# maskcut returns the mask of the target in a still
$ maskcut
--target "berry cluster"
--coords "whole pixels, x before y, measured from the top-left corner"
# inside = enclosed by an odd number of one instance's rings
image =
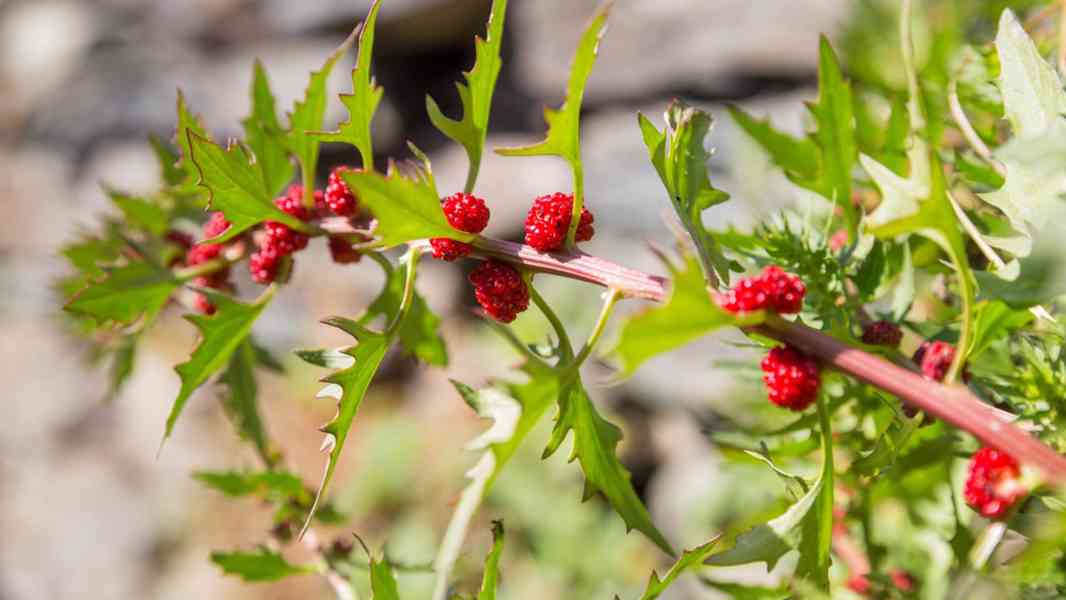
[[[358,205],[357,199],[342,178],[343,173],[353,170],[349,167],[341,166],[331,172],[324,195],[324,202],[329,211],[338,216],[345,217],[352,217],[357,213]]]
[[[442,199],[442,209],[449,224],[460,231],[477,234],[482,232],[487,226],[490,218],[490,212],[484,200],[467,193],[457,193]],[[433,257],[450,262],[468,255],[473,249],[472,245],[447,238],[434,238],[430,240]]]
[[[872,345],[880,345],[892,347],[898,347],[902,339],[903,334],[901,328],[895,323],[883,320],[870,323],[864,326],[861,339],[864,343]]]
[[[488,314],[501,322],[508,323],[514,320],[518,313],[525,311],[528,307],[530,298],[529,290],[519,271],[515,267],[500,261],[490,260],[482,263],[469,274],[468,280],[474,286],[476,299]]]
[[[732,288],[719,297],[719,304],[726,310],[733,313],[743,313],[766,309],[782,314],[791,314],[800,312],[807,287],[797,276],[786,272],[775,264],[765,268],[760,275],[742,279]]]
[[[525,222],[525,243],[541,252],[549,252],[559,250],[563,247],[573,216],[574,195],[557,192],[552,194],[536,197],[527,215]],[[594,236],[594,218],[591,212],[583,205],[575,237],[575,241],[588,241]]]
[[[185,256],[185,264],[190,267],[200,265],[221,257],[225,245],[205,242],[200,242],[190,247]],[[232,288],[232,285],[229,281],[230,269],[228,264],[222,268],[211,273],[194,278],[192,284],[196,287],[222,290]],[[214,238],[223,233],[230,225],[221,212],[214,212],[203,226],[202,232],[205,240]],[[214,313],[216,309],[205,294],[197,293],[194,297],[194,303],[196,310],[204,314],[210,315]],[[172,236],[168,235],[168,239],[181,243],[186,240],[180,235]]]
[[[920,366],[923,376],[928,379],[935,381],[943,381],[955,356],[955,347],[947,342],[939,341],[925,341],[915,352],[912,358],[913,362]]]
[[[973,455],[969,469],[969,473],[964,489],[964,497],[967,504],[982,515],[991,519],[998,519],[1004,517],[1014,505],[1028,494],[1020,479],[1021,472],[1018,462],[1008,454],[990,447],[983,447]]]
[[[767,388],[769,399],[775,405],[795,411],[803,411],[816,400],[820,385],[820,369],[816,360],[791,346],[774,347],[759,365],[765,374],[763,380]]]

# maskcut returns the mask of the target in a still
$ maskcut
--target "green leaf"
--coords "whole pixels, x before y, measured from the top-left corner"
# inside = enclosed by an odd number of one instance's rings
[[[247,582],[261,582],[276,581],[289,576],[306,574],[316,572],[317,568],[312,565],[294,565],[289,563],[278,553],[261,546],[254,552],[213,552],[210,557],[211,561],[223,569],[224,573],[237,576]]]
[[[254,445],[257,451],[268,465],[273,462],[265,429],[258,407],[257,387],[254,370],[258,362],[250,336],[244,340],[233,354],[225,371],[220,379],[220,383],[225,385],[226,389],[219,397],[225,412],[229,418],[240,438]]]
[[[216,307],[216,312],[213,316],[189,315],[185,317],[201,332],[201,340],[187,361],[175,367],[181,379],[181,387],[167,418],[163,442],[169,437],[178,418],[191,394],[215,373],[228,364],[232,356],[250,334],[252,326],[274,295],[276,287],[272,285],[252,304],[239,303],[224,295],[205,290],[201,292],[207,294],[210,300]]]
[[[981,298],[1001,300],[1013,309],[1023,309],[1046,303],[1058,297],[1066,294],[1066,275],[1061,267],[1060,257],[1040,252],[1024,258],[1020,260],[1020,271],[1017,277],[1009,281],[1002,279],[994,274],[985,272],[975,272]]]
[[[179,88],[177,99],[177,110],[178,122],[176,130],[176,141],[180,149],[181,157],[175,167],[183,173],[180,187],[193,189],[199,175],[192,158],[191,137],[194,135],[207,140],[211,139],[204,127],[199,117],[191,113],[186,105],[184,95]]]
[[[182,168],[178,166],[179,156],[167,143],[155,135],[150,135],[149,141],[159,163],[161,179],[166,186],[178,186],[185,178],[186,173]]]
[[[506,392],[492,388],[477,390],[453,380],[453,386],[480,417],[494,420],[492,426],[466,445],[468,450],[485,450],[480,459],[466,474],[469,480],[456,505],[434,562],[435,580],[433,598],[445,597],[450,584],[449,578],[460,551],[471,520],[501,471],[558,396],[558,379],[552,372],[529,363],[523,369],[530,379],[525,384],[512,384],[507,386]]]
[[[727,596],[732,600],[787,600],[794,597],[792,589],[770,588],[714,581],[715,582],[706,582],[709,586]]]
[[[320,69],[312,73],[303,98],[295,102],[293,109],[289,115],[288,147],[300,163],[303,181],[305,202],[310,206],[313,196],[314,181],[319,153],[320,137],[318,133],[323,127],[327,103],[327,85],[329,76],[334,66],[352,45],[358,30],[354,30],[328,58]],[[376,14],[376,4],[371,15]]]
[[[495,149],[497,153],[507,156],[530,156],[551,155],[563,158],[575,169],[580,170],[580,114],[585,87],[597,55],[599,43],[606,31],[606,23],[611,4],[607,2],[600,6],[584,31],[573,59],[564,103],[558,110],[545,108],[544,115],[548,128],[547,136],[543,141],[527,146]]]
[[[556,451],[571,431],[573,432],[573,447],[569,460],[578,459],[586,479],[583,500],[587,500],[598,492],[604,496],[624,521],[628,530],[637,529],[669,555],[675,554],[669,544],[652,522],[649,514],[632,486],[629,473],[618,459],[615,453],[623,434],[618,427],[603,418],[592,403],[576,374],[573,380],[562,384],[559,397],[559,409],[552,435],[544,454],[545,459]]]
[[[811,140],[821,148],[819,178],[811,187],[838,206],[844,213],[852,239],[856,235],[859,215],[851,200],[851,172],[858,155],[850,85],[845,81],[836,56],[827,38],[822,35],[819,48],[819,96],[817,102],[808,106],[817,126]]]
[[[375,0],[366,19],[359,30],[358,55],[356,65],[352,72],[352,92],[348,94],[341,94],[340,99],[349,112],[349,119],[340,125],[336,132],[317,132],[313,134],[319,140],[329,142],[343,142],[353,145],[359,150],[365,170],[373,170],[373,159],[371,122],[383,95],[383,90],[372,78],[370,72],[377,15],[381,5],[381,0]]]
[[[817,404],[822,442],[822,467],[819,479],[820,489],[813,508],[805,517],[801,524],[801,539],[798,548],[800,556],[796,569],[796,575],[802,578],[813,577],[817,585],[824,590],[829,590],[829,570],[831,562],[832,533],[834,504],[834,474],[833,442],[830,417],[826,398],[823,393],[818,399]]]
[[[248,229],[266,220],[278,221],[298,231],[309,232],[309,225],[274,206],[272,194],[268,189],[262,173],[244,147],[232,143],[225,149],[191,132],[189,142],[193,160],[200,173],[200,185],[210,191],[210,207],[223,212],[231,227],[212,241],[219,242],[231,239]]]
[[[968,154],[956,151],[954,165],[959,173],[970,185],[993,189],[1002,188],[1006,179],[993,168],[986,163]]]
[[[391,566],[387,559],[378,561],[371,557],[369,563],[369,567],[371,587],[371,596],[372,600],[400,600],[397,583]]]
[[[807,137],[797,138],[774,129],[767,119],[759,120],[733,105],[729,105],[728,110],[735,123],[768,153],[773,163],[784,170],[789,177],[801,180],[811,180],[817,177],[819,166],[819,147]]]
[[[1033,320],[1034,314],[1027,310],[1014,310],[1002,301],[981,301],[975,308],[974,332],[972,344],[968,353],[972,360],[985,350],[994,342],[1022,328]]]
[[[241,497],[253,495],[264,499],[277,498],[284,500],[305,498],[308,494],[301,479],[290,473],[278,471],[251,472],[247,473],[235,471],[218,472],[204,471],[197,471],[192,476],[208,487],[231,497]]]
[[[638,114],[638,120],[650,158],[666,189],[679,219],[692,238],[708,277],[715,276],[719,281],[728,282],[729,264],[711,233],[706,228],[702,219],[703,211],[728,199],[730,195],[713,187],[710,181],[707,164],[710,156],[704,145],[713,123],[710,115],[697,109],[689,107],[679,100],[674,100],[666,111],[666,129],[661,132],[643,115]]]
[[[403,321],[399,324],[398,333],[400,341],[405,350],[414,355],[424,363],[436,366],[446,366],[448,362],[448,353],[440,333],[441,319],[431,311],[423,297],[415,290]],[[389,321],[398,314],[404,296],[405,269],[394,269],[386,263],[381,263],[385,267],[386,282],[379,296],[369,305],[365,314],[358,320],[361,324],[368,325],[379,316],[385,316]]]
[[[491,549],[486,559],[481,587],[476,600],[495,600],[499,575],[499,561],[502,553],[504,541],[504,529],[502,521],[494,521],[492,526],[493,544]]]
[[[109,368],[109,389],[107,393],[107,399],[115,399],[125,383],[133,372],[135,364],[138,335],[131,335],[122,339],[115,350],[111,354],[111,362]]]
[[[471,71],[463,73],[468,83],[456,83],[463,110],[462,120],[456,120],[446,117],[431,96],[426,96],[426,108],[429,117],[434,126],[448,137],[464,147],[469,158],[469,168],[465,188],[467,194],[473,191],[479,169],[485,143],[494,88],[502,65],[500,53],[507,0],[494,0],[485,39],[475,38],[475,63]]]
[[[270,88],[268,78],[261,63],[256,59],[253,70],[253,80],[251,88],[252,112],[242,123],[246,138],[246,142],[256,158],[255,168],[259,170],[269,196],[277,196],[293,176],[294,168],[289,159],[286,142],[286,135],[277,119],[276,102]]]
[[[375,232],[378,247],[388,248],[411,241],[436,237],[445,237],[468,243],[477,237],[473,234],[458,231],[448,223],[440,206],[440,200],[429,183],[406,178],[394,171],[387,175],[366,171],[348,171],[343,174],[344,180],[358,196],[361,203],[369,209],[378,222]]]
[[[327,325],[338,328],[357,339],[357,345],[343,349],[339,353],[350,358],[346,367],[321,380],[329,385],[318,395],[334,397],[338,402],[338,411],[335,417],[320,430],[326,434],[322,452],[328,452],[327,465],[305,525],[305,531],[326,491],[344,447],[349,430],[368,388],[390,345],[390,338],[370,330],[357,322],[341,317],[335,316],[322,321]]]
[[[732,325],[750,325],[759,323],[763,316],[761,312],[744,315],[734,315],[721,308],[712,298],[698,264],[694,258],[688,256],[683,270],[667,262],[672,278],[672,290],[670,298],[667,302],[630,318],[622,327],[618,343],[611,353],[618,357],[623,375],[632,374],[645,361],[659,354],[676,349],[721,327]]]
[[[78,272],[93,277],[104,276],[107,272],[101,266],[112,263],[119,259],[124,245],[122,241],[112,237],[101,238],[93,237],[85,237],[79,241],[68,244],[62,248],[61,253]]]
[[[1000,16],[995,45],[999,60],[999,86],[1002,94],[1006,117],[1011,124],[1015,137],[1029,137],[1043,135],[1066,111],[1066,94],[1063,90],[1061,81],[1053,66],[1044,59],[1027,33],[1010,10],[1006,8]]]
[[[719,540],[717,537],[705,543],[692,549],[684,550],[681,556],[661,580],[653,570],[641,600],[656,600],[684,571],[699,568],[711,554]]]
[[[125,325],[133,322],[144,316],[149,322],[157,315],[180,283],[168,269],[145,262],[135,262],[124,266],[105,270],[106,276],[98,281],[91,282],[65,305],[65,310],[77,314],[91,317],[100,325],[112,322]]]
[[[117,191],[108,189],[107,193],[111,200],[122,212],[128,224],[147,232],[155,236],[160,237],[165,234],[169,227],[169,217],[163,208],[151,200],[127,195]]]

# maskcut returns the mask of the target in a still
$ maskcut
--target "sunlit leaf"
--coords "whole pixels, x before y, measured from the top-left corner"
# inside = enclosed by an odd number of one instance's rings
[[[112,201],[122,212],[128,224],[145,231],[155,236],[162,236],[169,227],[169,217],[166,211],[158,204],[148,199],[129,195],[113,190],[107,190],[108,195]]]
[[[377,227],[374,233],[379,246],[387,248],[411,241],[436,237],[445,237],[465,242],[471,241],[477,236],[456,230],[448,223],[440,206],[440,200],[430,183],[406,178],[396,171],[387,175],[366,171],[348,171],[343,174],[344,180],[358,196],[361,203],[369,209],[377,220]]]
[[[718,541],[718,537],[692,549],[684,550],[681,556],[661,580],[653,570],[645,591],[640,600],[655,600],[685,571],[701,567],[704,561],[713,551]]]
[[[482,584],[476,600],[495,600],[499,576],[499,563],[503,548],[504,540],[504,529],[502,521],[494,521],[492,529],[493,539],[493,544],[489,554],[486,559],[484,569]]]
[[[278,553],[261,546],[254,552],[212,552],[210,560],[223,569],[224,573],[237,576],[248,582],[263,582],[276,581],[289,576],[300,575],[315,572],[319,569],[312,565],[294,565],[288,562]]]
[[[255,349],[249,336],[241,344],[233,354],[226,369],[218,381],[226,387],[220,394],[221,403],[240,438],[252,444],[260,455],[269,465],[272,461],[271,452],[258,406],[258,389],[254,370],[258,363]]]
[[[150,321],[162,309],[170,296],[181,283],[168,269],[145,262],[134,262],[124,266],[106,270],[106,275],[99,280],[91,282],[66,304],[65,309],[70,312],[91,317],[99,324],[111,323],[130,324],[143,316]]]
[[[400,342],[406,351],[412,354],[424,363],[436,366],[446,366],[448,362],[447,350],[440,334],[441,319],[429,308],[421,294],[415,291],[406,315],[398,330]],[[405,269],[394,269],[390,267],[386,269],[386,282],[380,294],[367,308],[366,312],[359,322],[367,326],[377,318],[383,316],[390,318],[398,313],[403,299],[405,275]]]
[[[269,196],[276,196],[293,177],[294,167],[290,161],[286,145],[286,135],[277,119],[276,102],[270,88],[267,75],[261,63],[257,60],[254,65],[251,90],[252,110],[250,115],[242,121],[247,143],[256,158],[256,167],[260,172]]]

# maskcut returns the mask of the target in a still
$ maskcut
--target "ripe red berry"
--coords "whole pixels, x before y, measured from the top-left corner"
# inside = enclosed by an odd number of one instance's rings
[[[919,365],[924,377],[936,381],[942,381],[946,375],[954,358],[955,348],[949,343],[941,341],[927,341],[922,343],[911,359]]]
[[[864,575],[854,575],[848,579],[846,586],[853,592],[864,595],[870,591],[870,583],[868,578]]]
[[[180,247],[185,250],[187,250],[191,248],[193,244],[193,238],[189,234],[175,230],[169,230],[165,235],[166,240]]]
[[[991,447],[983,447],[974,454],[970,464],[969,473],[964,489],[964,498],[968,505],[985,517],[992,519],[1002,518],[1018,501],[1026,496],[1028,492],[1021,483],[1020,478],[1021,473],[1019,464],[1009,455]]]
[[[738,313],[767,309],[783,314],[797,313],[801,309],[806,287],[797,276],[786,272],[775,264],[765,268],[759,276],[741,279],[738,283],[719,298],[720,305],[729,312]]]
[[[331,236],[328,240],[329,250],[332,258],[335,263],[342,264],[358,263],[361,258],[362,254],[353,247],[351,243],[340,237]]]
[[[192,282],[193,286],[201,288],[221,289],[227,286],[228,268],[223,271],[220,271],[207,275],[195,277]],[[205,294],[199,293],[194,294],[194,308],[199,312],[206,315],[213,315],[216,311],[216,306],[209,300]]]
[[[299,185],[291,185],[284,196],[279,197],[274,200],[275,206],[284,212],[298,219],[305,221],[311,217],[310,213],[303,203],[303,187]]]
[[[248,264],[251,277],[257,283],[265,285],[273,282],[277,275],[283,255],[272,244],[265,244],[257,251],[250,255]]]
[[[914,587],[914,582],[912,577],[906,570],[896,568],[890,571],[889,576],[896,588],[902,591],[907,592],[912,591]]]
[[[203,234],[205,239],[209,239],[217,237],[227,230],[231,225],[222,212],[217,211],[212,213],[210,218],[203,226]]]
[[[763,380],[766,385],[770,401],[776,405],[795,411],[802,411],[815,401],[820,385],[820,369],[817,362],[794,347],[774,347],[763,360],[760,365],[765,374]]]
[[[297,232],[282,223],[271,221],[266,221],[264,225],[265,240],[262,244],[273,246],[279,254],[288,255],[303,249],[307,246],[309,239],[306,235]]]
[[[215,244],[201,243],[195,245],[187,252],[185,260],[187,266],[193,266],[205,263],[216,258],[220,255],[223,248],[222,244]]]
[[[341,176],[344,172],[354,170],[350,167],[342,166],[334,169],[330,174],[324,196],[325,202],[331,212],[337,216],[348,217],[352,216],[356,213],[358,206],[357,198],[349,188]]]
[[[902,331],[897,324],[887,321],[882,320],[867,324],[863,329],[862,337],[862,341],[867,344],[897,347],[902,339]]]
[[[199,312],[208,316],[212,315],[216,312],[217,308],[207,297],[207,296],[201,293],[196,293],[193,298],[194,308]]]
[[[457,193],[442,199],[442,209],[450,225],[458,230],[469,233],[481,233],[487,225],[490,217],[490,212],[484,200],[467,193]],[[452,261],[467,255],[472,251],[472,245],[447,238],[432,238],[430,242],[434,258]]]
[[[525,221],[525,242],[540,252],[548,252],[561,249],[566,240],[566,234],[571,223],[574,199],[573,195],[558,192],[550,195],[541,196],[535,199]],[[594,236],[594,218],[591,212],[583,206],[575,237],[575,241],[588,241]]]
[[[528,308],[530,296],[527,286],[517,269],[504,262],[492,260],[483,263],[471,272],[468,278],[475,288],[475,295],[478,302],[487,313],[501,322],[508,323],[514,320],[518,314]]]

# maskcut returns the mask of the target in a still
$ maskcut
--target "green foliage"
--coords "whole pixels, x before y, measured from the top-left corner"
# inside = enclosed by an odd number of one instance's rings
[[[133,262],[121,267],[106,270],[106,275],[98,280],[91,282],[71,299],[65,307],[67,311],[92,318],[99,324],[115,323],[129,324],[142,317],[151,322],[163,307],[170,295],[182,284],[169,270],[146,262]],[[83,246],[79,250],[69,250],[77,255],[81,250],[95,253],[97,249],[89,250]]]
[[[443,367],[448,365],[447,350],[439,333],[441,321],[439,317],[431,311],[423,297],[416,290],[413,294],[407,314],[399,326],[398,330],[399,340],[404,349],[426,364]],[[404,297],[404,288],[406,269],[396,269],[383,260],[380,264],[385,271],[386,279],[385,285],[379,295],[367,308],[366,313],[358,321],[364,325],[368,325],[377,318],[382,316],[389,318],[399,313]]]
[[[254,552],[213,552],[210,557],[212,562],[222,568],[224,573],[237,576],[248,582],[263,582],[276,581],[289,576],[312,573],[318,570],[312,565],[294,565],[285,560],[280,553],[261,547]]]
[[[264,499],[279,498],[286,500],[308,494],[303,483],[298,477],[290,473],[269,471],[246,473],[232,471],[218,472],[198,471],[193,476],[207,486],[231,497],[240,497],[253,495]]]
[[[253,71],[253,82],[251,88],[252,112],[242,123],[246,138],[246,142],[256,159],[256,167],[259,171],[269,196],[276,196],[292,178],[294,170],[289,158],[285,131],[282,128],[277,116],[276,102],[270,88],[266,72],[261,63],[256,61]]]
[[[348,94],[341,94],[340,99],[349,112],[349,119],[340,125],[338,131],[326,133],[321,132],[313,133],[311,138],[329,142],[343,142],[355,146],[360,152],[364,169],[372,170],[374,165],[373,158],[371,122],[383,95],[383,90],[371,77],[370,71],[377,15],[381,5],[381,0],[375,0],[365,20],[359,30],[357,63],[352,72],[352,92]],[[321,117],[319,123],[313,129],[321,128]]]
[[[400,600],[396,581],[392,567],[387,559],[377,561],[371,555],[369,566],[372,600]]]
[[[640,600],[655,600],[683,573],[688,570],[698,569],[713,552],[718,541],[717,537],[705,543],[692,549],[684,550],[681,556],[661,580],[654,571],[651,575],[646,589]]]
[[[485,39],[475,38],[475,64],[469,72],[464,73],[467,83],[456,83],[463,110],[462,120],[456,120],[446,117],[431,96],[427,95],[426,110],[431,122],[449,138],[463,146],[469,158],[469,169],[464,189],[468,194],[473,191],[480,165],[487,131],[493,93],[502,64],[500,53],[507,0],[494,0]]]
[[[740,316],[732,314],[719,307],[710,294],[698,263],[694,258],[688,257],[683,269],[664,260],[672,275],[672,289],[670,299],[662,306],[649,309],[629,319],[622,327],[618,342],[612,353],[618,357],[624,374],[631,374],[645,361],[659,354],[676,349],[717,329],[731,325],[754,325],[761,321],[762,315],[758,313]]]
[[[666,111],[666,129],[660,132],[646,117],[638,113],[639,125],[652,162],[667,191],[674,209],[697,249],[706,274],[722,282],[729,282],[729,264],[702,220],[703,211],[727,200],[730,195],[713,187],[709,178],[707,162],[711,156],[704,145],[713,123],[712,116],[675,99]]]
[[[378,221],[377,228],[374,232],[376,246],[387,248],[412,241],[436,237],[444,237],[470,243],[476,235],[457,230],[448,223],[440,206],[440,200],[433,185],[429,181],[408,179],[393,169],[387,176],[374,172],[347,172],[343,174],[344,180],[358,196],[361,203],[369,209]]]
[[[255,376],[255,368],[258,362],[255,347],[249,335],[233,353],[225,370],[220,378],[220,383],[224,384],[226,390],[219,394],[223,408],[233,424],[238,436],[243,440],[252,444],[261,458],[268,466],[274,462],[267,435],[258,407],[258,388]]]
[[[502,521],[494,521],[492,529],[493,539],[493,544],[485,562],[484,573],[481,587],[476,600],[495,600],[499,576],[499,561],[503,550],[504,538],[504,529]]]
[[[253,304],[244,304],[207,290],[202,291],[218,309],[213,316],[187,315],[186,319],[200,331],[201,340],[187,361],[174,367],[181,379],[181,387],[167,418],[163,441],[171,435],[175,424],[191,394],[213,375],[229,363],[230,359],[250,334],[252,326],[272,298],[276,289],[271,285]]]
[[[559,394],[559,409],[552,435],[544,454],[545,458],[553,454],[572,430],[573,444],[570,460],[578,459],[585,476],[586,483],[582,501],[588,499],[598,492],[606,498],[625,522],[628,529],[636,529],[645,535],[665,552],[672,555],[674,551],[652,522],[649,514],[632,486],[629,473],[617,458],[616,449],[623,436],[618,427],[603,418],[592,403],[580,380],[576,378],[562,383]]]

